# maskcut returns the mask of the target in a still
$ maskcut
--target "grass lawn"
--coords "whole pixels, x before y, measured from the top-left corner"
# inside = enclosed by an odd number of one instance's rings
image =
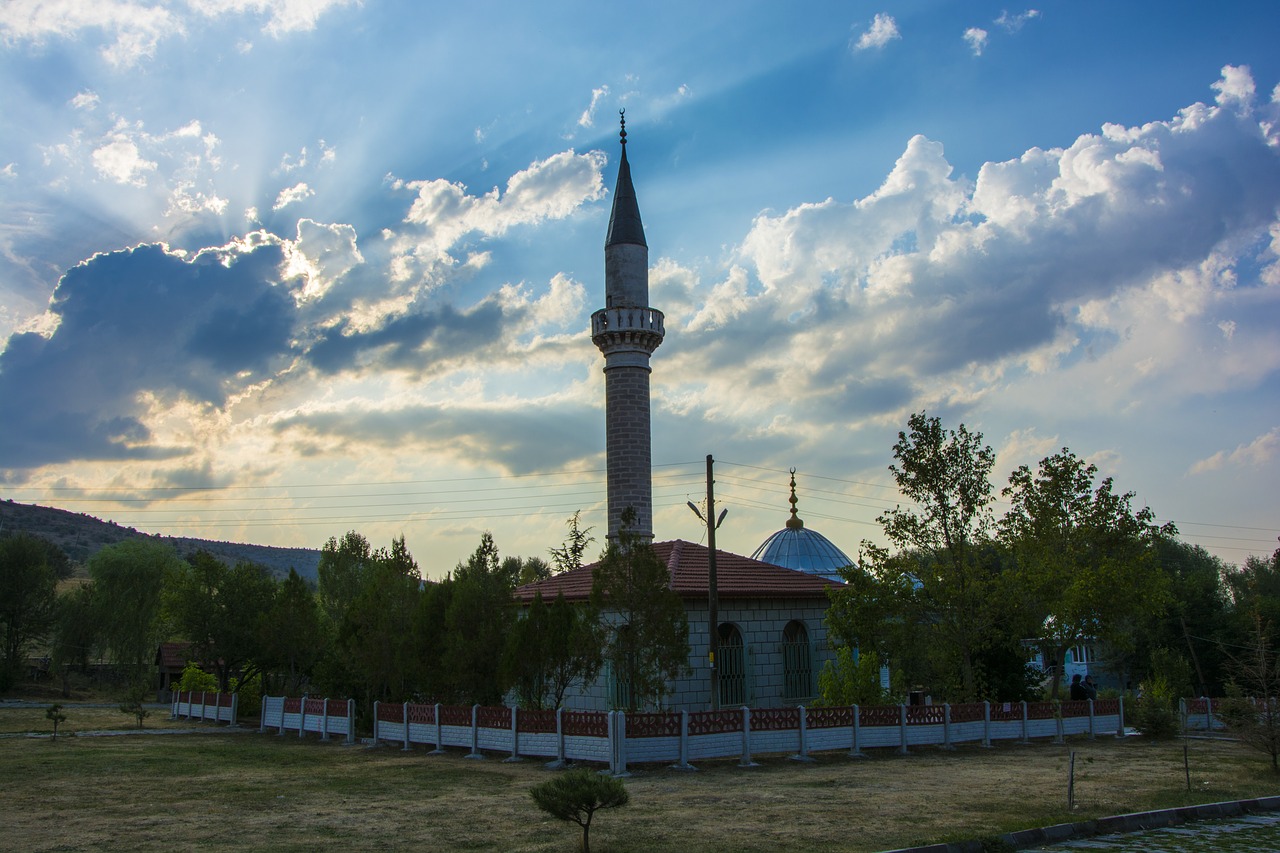
[[[550,774],[539,761],[468,760],[459,751],[440,757],[386,746],[372,749],[243,731],[233,735],[206,724],[207,735],[39,738],[0,735],[0,849],[30,851],[199,849],[213,851],[487,850],[576,851],[579,828],[552,820],[534,807],[527,790]],[[920,843],[995,835],[1009,830],[1160,807],[1277,794],[1280,784],[1260,756],[1226,741],[1189,741],[1192,791],[1187,793],[1182,743],[1102,738],[1058,744],[966,746],[952,752],[922,748],[905,757],[882,751],[860,760],[829,753],[810,765],[766,756],[756,768],[740,768],[732,761],[702,763],[697,773],[645,766],[626,781],[632,803],[623,809],[599,813],[591,833],[596,853],[635,851],[873,851]],[[41,709],[0,708],[0,732],[50,731]],[[1068,751],[1076,751],[1076,812],[1066,812]],[[88,710],[68,705],[66,727],[87,731]],[[116,716],[101,727],[128,728],[129,718],[112,709],[96,709]],[[168,722],[160,710],[146,720],[146,727],[201,725]]]

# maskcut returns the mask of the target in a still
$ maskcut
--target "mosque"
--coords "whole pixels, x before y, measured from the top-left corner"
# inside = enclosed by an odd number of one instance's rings
[[[621,124],[621,156],[605,246],[605,307],[591,315],[591,340],[603,355],[605,379],[608,538],[616,541],[626,509],[634,513],[631,531],[649,542],[670,571],[671,585],[685,603],[691,651],[686,675],[667,685],[663,707],[692,710],[735,706],[772,707],[811,703],[817,694],[817,673],[834,655],[827,640],[825,620],[829,590],[840,585],[838,569],[853,562],[823,535],[806,527],[798,515],[794,473],[791,480],[791,515],[784,528],[768,537],[750,557],[715,551],[718,690],[712,696],[710,552],[706,546],[682,540],[654,542],[651,475],[650,358],[665,338],[664,314],[648,304],[648,250],[627,154],[625,116]],[[539,591],[548,602],[562,593],[568,601],[587,601],[591,593],[593,564],[518,588],[515,595],[527,604]],[[606,668],[596,682],[565,698],[565,707],[578,710],[605,710],[625,705],[625,688]]]

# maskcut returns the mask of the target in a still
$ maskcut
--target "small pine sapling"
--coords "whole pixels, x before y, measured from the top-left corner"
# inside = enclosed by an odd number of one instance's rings
[[[56,740],[58,736],[58,726],[67,719],[66,715],[62,712],[62,704],[52,704],[46,711],[46,718],[52,722],[53,726],[53,740]]]
[[[589,832],[594,813],[598,810],[626,805],[629,800],[629,795],[621,780],[599,774],[585,767],[567,772],[554,779],[533,787],[530,793],[537,806],[557,819],[574,822],[582,827],[582,853],[589,853]]]

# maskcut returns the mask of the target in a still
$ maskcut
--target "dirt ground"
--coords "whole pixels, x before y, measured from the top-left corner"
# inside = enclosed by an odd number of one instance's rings
[[[198,726],[204,733],[172,736],[37,738],[11,734],[0,737],[0,850],[40,851],[201,849],[206,850],[468,850],[569,851],[578,849],[579,828],[550,819],[534,807],[527,790],[551,774],[538,761],[469,760],[459,752],[441,756],[383,746],[374,749]],[[1225,741],[1149,742],[1108,737],[1067,743],[918,750],[904,757],[885,750],[857,760],[840,753],[819,755],[812,764],[765,756],[758,767],[742,768],[731,761],[702,763],[696,772],[642,766],[626,781],[632,802],[620,811],[599,813],[592,831],[592,849],[600,853],[632,851],[871,851],[929,842],[990,836],[1015,829],[1145,809],[1276,794],[1280,784],[1260,757]],[[22,731],[14,709],[0,708],[0,732]],[[1067,811],[1068,767],[1074,750],[1076,810]],[[1184,746],[1193,789],[1188,793]]]

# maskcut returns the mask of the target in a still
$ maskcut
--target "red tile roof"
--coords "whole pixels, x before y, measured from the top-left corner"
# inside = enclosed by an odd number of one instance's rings
[[[720,600],[735,599],[826,598],[828,589],[840,587],[838,583],[807,573],[784,568],[717,549],[716,554],[718,596]],[[693,600],[706,599],[708,592],[708,547],[682,540],[654,543],[654,550],[671,572],[671,587],[684,598]],[[548,603],[562,592],[568,601],[584,601],[590,597],[595,563],[554,576],[547,580],[521,586],[514,592],[519,601],[529,602],[539,590]]]

